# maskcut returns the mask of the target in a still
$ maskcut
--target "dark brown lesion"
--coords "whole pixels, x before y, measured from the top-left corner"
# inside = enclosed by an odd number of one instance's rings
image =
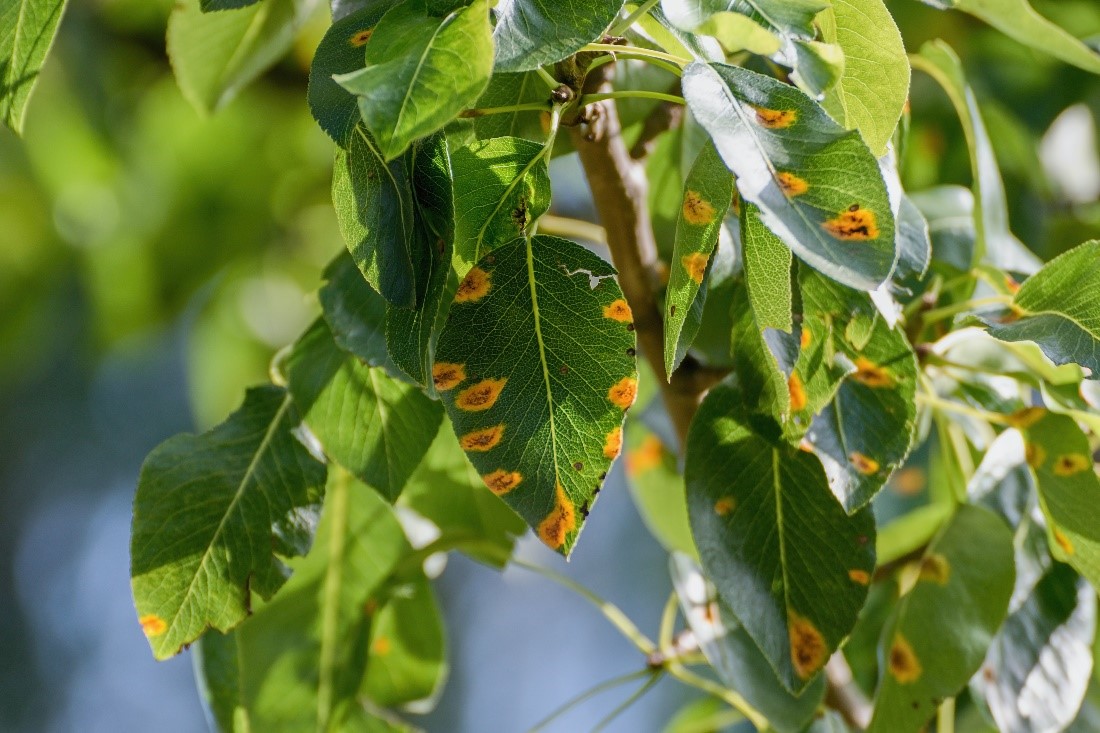
[[[857,203],[854,204],[834,218],[824,221],[821,226],[837,239],[858,241],[874,239],[880,235],[874,212],[862,207]]]
[[[528,222],[528,200],[526,196],[521,196],[517,205],[511,212],[511,218],[513,223],[517,230],[521,232],[525,230]]]

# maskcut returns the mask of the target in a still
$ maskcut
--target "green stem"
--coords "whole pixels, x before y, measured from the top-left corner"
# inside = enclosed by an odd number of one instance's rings
[[[642,669],[633,672],[609,679],[581,693],[567,701],[557,708],[553,712],[530,729],[527,733],[537,733],[542,730],[552,722],[573,708],[598,695],[603,692],[652,674],[652,670]]]
[[[612,625],[638,648],[643,654],[647,656],[656,651],[656,645],[642,633],[623,611],[613,604],[601,598],[584,586],[557,572],[541,566],[521,560],[514,559],[512,564],[539,574],[578,594],[594,605]]]
[[[659,628],[658,641],[659,648],[667,655],[671,650],[674,628],[678,610],[678,598],[676,593],[672,592],[669,597],[664,608]]]
[[[633,704],[639,700],[658,682],[662,675],[662,670],[654,670],[650,672],[649,679],[625,700],[613,710],[592,729],[592,733],[598,733],[603,730],[621,714],[631,707]]]
[[[535,70],[539,76],[547,85],[551,91],[557,89],[562,83],[553,77],[546,69],[539,67]]]
[[[589,222],[545,213],[539,220],[539,224],[543,232],[571,238],[578,238],[606,245],[607,239],[606,231],[602,226]]]
[[[940,706],[937,713],[937,733],[954,733],[955,713],[955,698],[951,697],[944,700]]]
[[[491,115],[525,111],[550,111],[550,105],[542,102],[533,102],[497,107],[468,109],[463,111],[459,116],[463,118],[473,118]]]
[[[768,730],[768,722],[766,718],[752,707],[748,702],[737,693],[689,671],[676,663],[670,663],[666,669],[670,675],[684,684],[693,687],[720,699],[727,703],[753,724],[760,731]]]
[[[997,295],[982,298],[972,299],[963,302],[929,310],[923,314],[923,320],[925,324],[930,324],[966,311],[976,310],[988,305],[1010,305],[1013,297],[1006,295]]]
[[[966,405],[962,403],[944,399],[936,395],[928,393],[918,393],[916,397],[916,402],[940,411],[969,416],[995,425],[1010,426],[1009,417]]]
[[[592,43],[583,47],[581,51],[610,53],[621,57],[642,60],[661,67],[677,75],[681,75],[683,67],[689,64],[691,60],[663,52],[636,46],[623,46],[611,44]]]
[[[679,96],[655,91],[635,90],[625,90],[612,92],[585,95],[581,97],[580,104],[585,105],[605,100],[614,99],[639,98],[652,99],[679,104],[685,104],[685,99]]]
[[[635,22],[646,14],[661,1],[659,0],[646,0],[625,18],[621,20],[609,29],[609,35],[618,36],[633,26]]]

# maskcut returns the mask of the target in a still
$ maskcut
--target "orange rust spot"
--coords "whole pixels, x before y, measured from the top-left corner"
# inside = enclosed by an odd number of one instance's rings
[[[864,475],[871,475],[876,473],[880,470],[880,465],[878,461],[863,454],[857,451],[853,451],[849,456],[849,462],[858,472]]]
[[[506,494],[517,486],[522,481],[522,475],[516,471],[506,471],[503,469],[498,469],[490,473],[482,476],[482,479],[490,490],[495,494],[499,496]]]
[[[792,610],[788,609],[788,619],[791,659],[796,672],[801,679],[808,679],[824,665],[828,655],[827,647],[823,636],[814,624]]]
[[[646,436],[640,445],[635,449],[630,451],[627,456],[627,473],[631,476],[635,476],[660,466],[664,455],[664,447],[660,440],[657,436],[651,434]]]
[[[609,459],[614,459],[620,454],[622,446],[622,427],[616,427],[607,434],[603,451],[604,456]]]
[[[478,267],[474,267],[467,274],[456,290],[455,303],[475,302],[485,296],[491,289],[490,274]]]
[[[783,129],[792,125],[797,119],[797,112],[794,110],[778,110],[762,107],[755,107],[756,117],[757,122],[762,126],[769,129]]]
[[[603,314],[605,318],[620,322],[631,322],[633,319],[632,312],[628,303],[624,299],[619,298],[603,308]]]
[[[926,473],[920,468],[916,467],[908,467],[897,472],[894,476],[891,482],[891,486],[896,493],[906,496],[910,496],[918,493],[923,490],[927,483]]]
[[[499,379],[484,379],[460,392],[455,400],[455,405],[460,409],[467,411],[482,411],[490,409],[496,402],[507,381],[507,377]]]
[[[731,209],[735,216],[739,216],[741,209],[741,202],[738,189],[734,188],[733,193],[731,199]]]
[[[844,240],[868,240],[877,238],[879,234],[875,216],[872,211],[862,208],[856,203],[850,208],[842,212],[837,216],[822,223],[822,227],[836,238]]]
[[[944,556],[938,553],[934,553],[922,559],[919,572],[919,580],[933,582],[942,586],[946,586],[949,580],[951,571],[950,564]]]
[[[615,405],[625,410],[633,404],[637,394],[637,382],[636,378],[630,377],[625,377],[609,389],[608,394],[608,399]]]
[[[889,671],[900,684],[908,684],[917,680],[922,674],[922,667],[910,644],[900,633],[896,633],[889,652],[888,665]]]
[[[785,195],[789,197],[795,197],[803,194],[807,192],[809,188],[809,184],[806,180],[791,172],[780,172],[776,174],[776,180],[780,188]]]
[[[147,614],[139,617],[139,622],[145,635],[149,637],[159,636],[167,631],[167,624],[164,619],[155,614]]]
[[[715,513],[719,516],[722,517],[728,516],[736,507],[736,502],[732,497],[724,496],[717,500],[714,506]]]
[[[373,28],[361,30],[353,34],[349,39],[349,44],[354,47],[362,47],[368,42],[373,32]]]
[[[690,278],[697,284],[701,284],[706,270],[707,264],[709,260],[709,256],[703,253],[693,253],[682,257],[681,263]]]
[[[505,426],[502,424],[491,427],[470,432],[460,438],[460,445],[464,451],[486,452],[496,446],[501,441]]]
[[[864,357],[858,357],[855,362],[856,370],[851,376],[852,379],[871,388],[888,388],[894,386],[894,379],[885,368],[879,366]]]
[[[1029,407],[1017,411],[1008,416],[1008,423],[1013,427],[1020,429],[1025,429],[1030,427],[1044,417],[1047,411],[1044,407]]]
[[[683,217],[690,225],[703,226],[714,222],[717,212],[713,205],[702,197],[698,192],[688,189],[685,193],[682,208]]]
[[[1060,529],[1054,528],[1053,535],[1055,540],[1058,545],[1067,556],[1075,554],[1075,549],[1073,545],[1066,535]]]
[[[1020,288],[1020,283],[1018,282],[1008,274],[1004,274],[1004,282],[1005,286],[1009,293],[1013,294],[1017,293]]]
[[[540,539],[551,548],[557,550],[564,544],[568,534],[576,528],[576,522],[573,504],[559,483],[556,487],[556,504],[550,514],[540,523],[537,529]]]
[[[372,645],[372,650],[376,655],[383,656],[388,655],[392,648],[390,640],[384,636],[379,636],[374,641]]]
[[[868,586],[870,582],[870,576],[865,570],[859,569],[850,569],[848,572],[848,576],[850,580],[860,585]]]
[[[432,375],[435,388],[440,391],[450,390],[466,379],[464,365],[444,362],[438,362],[433,365]]]
[[[801,411],[807,406],[808,400],[805,388],[801,379],[797,372],[792,372],[788,380],[788,386],[791,410],[795,412]]]
[[[1036,469],[1043,465],[1047,457],[1047,453],[1043,447],[1035,443],[1028,442],[1025,446],[1025,459],[1029,466]]]
[[[1089,469],[1092,465],[1091,459],[1087,456],[1080,454],[1065,454],[1056,458],[1053,465],[1053,471],[1055,475],[1062,476],[1069,476]]]
[[[815,447],[813,443],[804,437],[800,442],[798,446],[799,450],[809,453],[813,453],[815,451]]]
[[[800,347],[805,350],[811,343],[813,338],[811,331],[807,328],[803,327],[800,334]]]
[[[719,617],[718,605],[714,602],[712,602],[703,607],[703,616],[705,621],[710,624],[716,623]]]

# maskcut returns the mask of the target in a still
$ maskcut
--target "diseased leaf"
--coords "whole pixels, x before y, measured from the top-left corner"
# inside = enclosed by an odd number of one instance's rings
[[[430,584],[425,578],[402,587],[371,619],[369,654],[361,691],[374,702],[385,707],[406,707],[414,711],[432,708],[447,676],[445,632],[439,608]]]
[[[656,434],[648,430],[641,420],[631,420],[626,427],[626,451],[625,456],[628,485],[636,508],[649,531],[666,550],[682,552],[694,557],[698,555],[692,537],[688,518],[684,482],[678,470],[676,455],[668,449]]]
[[[995,632],[1005,617],[1014,582],[1012,534],[1001,518],[977,506],[961,505],[946,528],[932,542],[922,557],[915,587],[900,599],[884,630],[880,647],[883,668],[868,733],[917,733],[932,716],[942,700],[957,694],[981,664]]]
[[[598,40],[618,14],[623,5],[622,0],[563,0],[553,3],[542,0],[500,0],[494,10],[496,24],[493,34],[493,43],[496,49],[495,72],[531,71],[541,66],[559,61],[571,55],[588,43]]]
[[[608,263],[569,240],[539,235],[529,240],[517,239],[483,256],[460,284],[437,348],[433,376],[460,443],[486,483],[534,528],[544,543],[566,556],[570,553],[612,461],[620,451],[623,414],[633,402],[638,388],[632,315]]]
[[[896,246],[900,255],[894,275],[895,282],[908,286],[925,275],[930,265],[932,247],[928,222],[909,196],[902,195],[897,220]]]
[[[395,159],[416,139],[437,131],[474,103],[485,89],[492,71],[491,40],[488,0],[478,0],[438,17],[431,13],[424,0],[406,0],[385,14],[374,29],[365,47],[366,68],[337,76],[335,81],[359,98],[359,108],[367,128],[378,142],[378,146],[386,162]]]
[[[749,290],[743,282],[734,292],[731,307],[733,322],[731,333],[731,351],[733,355],[734,368],[747,411],[751,414],[768,418],[778,431],[789,417],[791,406],[788,381],[759,324],[749,300]]]
[[[724,162],[736,174],[739,196],[759,208],[761,221],[803,260],[838,281],[859,289],[873,289],[888,278],[895,264],[894,220],[885,186],[877,162],[856,131],[845,131],[805,94],[778,81],[741,68],[717,64],[692,63],[684,70],[683,90],[691,111],[711,136]]]
[[[57,27],[65,8],[66,0],[1,0],[0,5],[0,120],[17,134],[21,134],[27,104],[55,35]]]
[[[312,540],[313,520],[323,493],[326,470],[291,432],[300,423],[297,410],[286,391],[272,386],[250,389],[241,408],[220,425],[201,435],[178,435],[162,443],[148,456],[142,470],[135,499],[131,546],[131,579],[137,614],[157,659],[173,656],[211,627],[225,632],[248,616],[252,594],[269,599],[286,581],[286,568],[278,558],[304,553]]]
[[[693,422],[688,441],[685,474],[692,531],[707,575],[777,673],[784,686],[796,693],[806,687],[852,628],[865,599],[874,563],[874,520],[868,509],[849,516],[831,493],[818,459],[772,436],[761,436],[750,426],[742,409],[742,398],[736,389],[724,384],[710,390]]]
[[[223,106],[283,56],[290,48],[298,31],[317,6],[319,0],[266,0],[239,9],[207,14],[194,2],[176,4],[169,19],[167,37],[167,48],[177,82],[184,97],[200,112],[210,113]]]
[[[758,209],[746,201],[742,206],[740,228],[746,287],[759,329],[771,328],[790,333],[792,329],[792,313],[791,252],[780,239],[760,222]]]
[[[666,371],[670,375],[686,354],[692,339],[682,339],[682,331],[697,300],[710,260],[718,241],[720,229],[733,196],[733,178],[712,144],[707,144],[698,155],[685,181],[676,226],[670,277],[666,293],[665,308],[664,357]],[[700,320],[703,302],[698,302],[700,313],[694,320]]]
[[[1005,319],[989,323],[989,333],[1004,341],[1034,341],[1055,364],[1076,363],[1090,370],[1092,379],[1100,378],[1100,240],[1091,240],[1053,259],[1025,281],[1013,298],[1011,315]]]
[[[370,367],[338,348],[326,324],[319,319],[297,342],[286,363],[290,392],[306,423],[328,456],[379,492],[391,502],[397,498],[422,459],[439,428],[443,413],[438,405],[412,386],[392,379],[380,368]]]
[[[910,77],[910,68],[901,35],[889,11],[881,0],[832,0],[831,8],[824,10],[819,18],[825,40],[843,48],[845,61],[842,75],[837,84],[826,93],[822,106],[844,127],[858,129],[875,157],[883,156],[900,118],[908,96]]]

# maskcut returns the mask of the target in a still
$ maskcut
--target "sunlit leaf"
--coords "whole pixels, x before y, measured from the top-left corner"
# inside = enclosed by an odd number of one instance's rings
[[[771,328],[790,333],[792,327],[792,309],[791,252],[776,235],[761,223],[758,209],[752,204],[746,202],[741,205],[740,229],[746,288],[759,329]]]
[[[350,255],[345,251],[330,263],[324,271],[325,282],[319,292],[323,315],[337,345],[369,366],[384,368],[391,376],[395,376],[396,369],[387,350],[385,335],[386,302],[366,281]]]
[[[495,70],[499,72],[528,71],[566,58],[588,43],[599,40],[604,31],[616,17],[623,4],[622,0],[564,0],[551,4],[541,0],[501,0],[495,7],[496,26],[493,32],[493,43],[496,49]]]
[[[676,455],[665,446],[656,434],[648,430],[640,420],[632,420],[627,424],[625,460],[628,485],[636,507],[645,525],[666,550],[685,553],[693,557],[697,555],[688,520],[684,481],[678,470]]]
[[[25,109],[51,45],[66,4],[65,0],[4,0],[0,5],[0,121],[17,133],[22,132]]]

